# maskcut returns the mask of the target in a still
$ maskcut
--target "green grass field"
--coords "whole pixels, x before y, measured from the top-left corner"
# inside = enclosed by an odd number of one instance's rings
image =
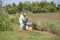
[[[19,31],[19,32],[7,31],[1,32],[0,30],[0,40],[60,40],[58,38],[54,37],[50,37],[47,35],[34,31]]]

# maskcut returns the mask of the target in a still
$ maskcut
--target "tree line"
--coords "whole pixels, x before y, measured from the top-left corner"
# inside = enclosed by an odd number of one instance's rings
[[[12,5],[8,4],[8,5],[2,7],[6,10],[4,11],[8,12],[10,14],[16,14],[18,11],[18,13],[22,12],[26,12],[39,13],[46,13],[50,12],[48,13],[52,12],[50,13],[55,12],[60,12],[60,5],[59,3],[56,7],[56,4],[53,2],[49,2],[43,1],[45,2],[31,2],[33,3],[27,2],[20,2],[17,6],[14,2]]]

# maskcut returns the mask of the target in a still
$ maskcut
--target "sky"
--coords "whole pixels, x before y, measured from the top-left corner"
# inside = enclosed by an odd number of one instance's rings
[[[3,6],[14,3],[17,4],[19,4],[19,2],[23,2],[27,1],[30,2],[34,2],[38,1],[41,2],[41,0],[2,0],[2,4]],[[49,2],[54,1],[55,4],[60,4],[60,0],[45,0]]]

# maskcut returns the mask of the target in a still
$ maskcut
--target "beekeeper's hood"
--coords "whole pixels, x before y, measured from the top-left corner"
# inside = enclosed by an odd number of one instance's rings
[[[26,14],[22,14],[25,15],[26,17]]]
[[[24,18],[26,15],[27,14],[23,14]]]

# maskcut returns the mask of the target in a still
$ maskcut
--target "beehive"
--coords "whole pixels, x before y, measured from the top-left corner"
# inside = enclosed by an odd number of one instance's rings
[[[27,22],[28,28],[28,30],[32,30],[32,22],[30,21]]]
[[[30,24],[28,27],[29,28],[27,29],[32,31],[32,26]]]

